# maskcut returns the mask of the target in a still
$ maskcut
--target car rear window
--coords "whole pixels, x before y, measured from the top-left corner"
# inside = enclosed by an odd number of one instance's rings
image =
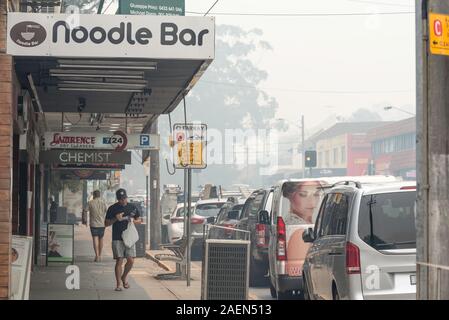
[[[206,204],[198,204],[195,208],[195,214],[198,215],[205,217],[215,217],[219,214],[220,208],[225,204],[223,203],[208,203]]]
[[[416,196],[416,191],[400,192],[363,196],[360,207],[359,220],[359,237],[366,243],[377,250],[408,249],[416,248],[416,233],[414,207]]]

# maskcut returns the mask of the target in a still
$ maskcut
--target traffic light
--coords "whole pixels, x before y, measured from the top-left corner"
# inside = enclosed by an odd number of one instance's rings
[[[305,167],[312,168],[316,167],[317,165],[317,152],[314,150],[307,150],[309,151],[305,151]]]

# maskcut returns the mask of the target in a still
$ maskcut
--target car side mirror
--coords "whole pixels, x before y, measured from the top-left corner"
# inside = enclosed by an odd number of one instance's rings
[[[207,219],[207,223],[210,224],[216,223],[215,222],[215,217],[208,217]]]
[[[170,214],[167,214],[163,216],[163,219],[168,220],[170,219]]]
[[[315,239],[314,231],[313,228],[309,228],[305,230],[304,231],[302,235],[303,241],[306,243],[313,243]]]
[[[238,219],[239,215],[240,212],[237,210],[232,210],[227,213],[227,218],[230,220],[234,220]]]
[[[261,224],[265,224],[265,225],[269,224],[269,212],[266,210],[261,210],[258,215],[258,223]]]

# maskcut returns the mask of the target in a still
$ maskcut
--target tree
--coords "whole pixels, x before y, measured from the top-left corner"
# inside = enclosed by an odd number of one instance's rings
[[[268,76],[267,72],[258,68],[254,63],[253,59],[254,53],[272,49],[270,45],[261,39],[263,35],[261,30],[257,29],[246,31],[237,26],[221,25],[216,28],[216,58],[186,100],[188,121],[200,121],[207,124],[209,129],[215,129],[221,131],[224,137],[225,129],[269,129],[278,107],[277,101],[258,87]],[[235,183],[248,183],[257,184],[261,183],[257,168],[258,166],[240,168],[234,165],[217,164],[208,166],[206,170],[194,176],[202,181],[195,181],[196,185],[210,183],[227,185]],[[162,117],[159,128],[162,137],[167,137],[169,133],[166,118]],[[173,122],[183,122],[183,108],[181,103],[173,116]],[[165,170],[162,169],[163,179],[169,179]],[[222,150],[229,153],[233,150]]]
[[[368,109],[362,108],[361,108],[352,113],[352,115],[346,120],[349,122],[367,122],[378,121],[382,121],[382,117],[377,113]]]

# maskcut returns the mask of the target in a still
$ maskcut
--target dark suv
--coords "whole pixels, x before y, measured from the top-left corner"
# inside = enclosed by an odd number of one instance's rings
[[[245,203],[238,223],[236,226],[237,229],[249,231],[250,233],[251,248],[250,261],[250,286],[259,286],[265,284],[266,281],[265,277],[268,273],[269,265],[268,255],[269,235],[269,230],[266,229],[267,225],[261,222],[260,219],[268,219],[271,214],[271,210],[273,195],[273,189],[259,189],[252,193]],[[245,239],[245,234],[236,232],[236,239]]]

